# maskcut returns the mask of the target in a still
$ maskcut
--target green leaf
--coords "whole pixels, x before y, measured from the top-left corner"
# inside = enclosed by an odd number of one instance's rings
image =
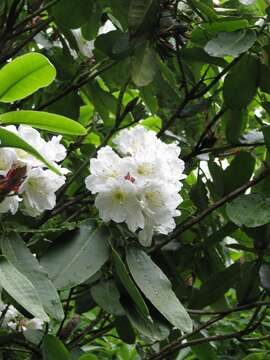
[[[115,324],[116,330],[121,340],[128,344],[134,344],[136,339],[136,336],[133,329],[131,324],[129,320],[126,316],[123,316],[119,317],[119,316],[115,318]]]
[[[238,153],[224,172],[224,179],[225,195],[231,192],[249,181],[253,173],[255,165],[255,159],[250,153],[242,151],[242,152]]]
[[[216,37],[209,41],[203,49],[211,56],[218,57],[231,56],[236,57],[245,52],[252,47],[256,40],[256,33],[251,30],[241,30],[234,32],[223,32],[219,33]]]
[[[264,289],[268,292],[269,295],[270,291],[270,264],[268,263],[264,263],[260,268],[259,272],[261,284]]]
[[[226,128],[225,132],[227,141],[232,144],[239,143],[239,139],[243,130],[245,122],[245,111],[243,110],[234,110],[228,109],[226,113],[225,114]]]
[[[240,279],[236,287],[236,293],[238,302],[240,305],[247,304],[251,302],[256,301],[260,296],[261,292],[260,287],[259,268],[259,264],[255,261],[246,262],[241,266]]]
[[[155,74],[157,69],[156,58],[156,54],[153,48],[151,47],[149,41],[136,49],[135,55],[132,58],[132,63],[131,74],[133,82],[139,87],[142,87],[150,84],[154,79]]]
[[[97,227],[89,221],[81,225],[79,229],[69,234],[68,239],[64,234],[61,240],[58,239],[56,244],[53,244],[45,254],[40,259],[41,264],[46,270],[57,289],[71,288],[84,282],[98,271],[107,260],[109,255],[107,238],[108,234],[105,228],[101,227]]]
[[[13,102],[24,98],[32,94],[41,88],[48,86],[55,79],[56,71],[54,67],[46,57],[38,53],[30,53],[18,57],[14,60],[3,67],[0,71],[0,102]]]
[[[259,353],[254,353],[246,356],[241,360],[267,360],[268,356],[268,353],[266,352],[257,352]]]
[[[62,342],[55,337],[55,336],[46,334],[44,338],[42,345],[42,356],[43,360],[71,360],[71,356],[69,352]]]
[[[171,284],[169,280],[161,270],[144,251],[135,246],[129,246],[127,253],[127,262],[131,273],[135,281],[143,293],[162,314],[167,320],[182,331],[189,332],[192,330],[192,321],[185,309],[172,290]]]
[[[268,150],[268,153],[270,153],[270,126],[264,126],[262,129],[263,134],[267,150]]]
[[[241,29],[245,29],[249,27],[249,23],[247,20],[243,19],[236,20],[232,19],[227,19],[224,21],[220,21],[205,23],[203,24],[203,28],[211,32],[233,32]]]
[[[244,226],[253,228],[266,224],[270,221],[270,198],[265,198],[262,194],[256,193],[252,193],[254,194],[243,195],[239,197],[230,203],[227,204],[226,209],[227,214],[231,221],[232,221],[239,226]]]
[[[84,127],[79,123],[66,117],[56,114],[46,112],[27,110],[22,110],[20,111],[8,112],[0,115],[0,123],[9,125],[11,124],[16,125],[20,124],[29,125],[35,128],[46,130],[52,132],[70,135],[85,135],[86,131]]]
[[[219,66],[224,67],[229,64],[225,61],[225,60],[214,57],[208,55],[203,48],[198,47],[195,47],[191,48],[184,48],[179,51],[180,56],[188,63],[201,63],[205,64],[205,63]]]
[[[157,4],[157,0],[131,0],[129,8],[128,18],[128,22],[129,28],[132,33],[144,32],[150,29],[154,24],[157,17],[157,11],[156,13]]]
[[[202,285],[199,290],[195,293],[193,298],[191,298],[191,302],[190,307],[193,308],[202,308],[206,306],[214,303],[220,299],[230,288],[232,288],[239,278],[240,276],[240,263],[235,263],[230,266],[224,270],[216,273],[210,276]]]
[[[56,22],[63,26],[68,28],[75,29],[79,28],[85,24],[89,20],[93,6],[93,2],[90,0],[60,0],[57,4],[52,7],[52,13],[56,20]]]
[[[259,64],[258,59],[254,57],[249,55],[245,55],[232,69],[228,74],[224,80],[223,93],[225,104],[230,108],[234,110],[239,110],[247,107],[255,95],[257,88],[259,76]]]
[[[100,282],[96,285],[94,285],[91,289],[91,294],[95,302],[102,308],[107,312],[115,315],[120,316],[124,314],[124,311],[120,303],[119,298],[120,300],[120,295],[116,286],[114,282],[110,280],[108,281],[104,281]]]
[[[260,64],[260,73],[259,82],[259,86],[263,92],[270,93],[270,70],[269,66],[268,66],[264,64]]]
[[[116,251],[117,250],[112,249],[113,258],[116,271],[117,274],[120,280],[124,286],[131,298],[134,302],[139,310],[145,317],[149,317],[150,316],[149,311],[146,305],[142,296],[130,277],[125,265],[122,260],[120,256]]]
[[[32,283],[22,274],[3,256],[0,256],[0,284],[11,297],[26,310],[31,314],[36,317],[47,322],[49,319],[45,312],[40,299]]]
[[[21,149],[25,151],[33,156],[42,162],[50,169],[56,173],[60,175],[60,172],[43,157],[35,148],[30,145],[17,135],[10,131],[5,129],[5,128],[0,127],[0,148],[6,147],[17,148]]]
[[[4,234],[0,238],[2,253],[7,259],[13,265],[33,284],[43,305],[45,310],[49,315],[58,320],[63,320],[64,315],[61,303],[57,292],[54,286],[48,277],[48,275],[40,265],[37,259],[30,251],[20,237],[20,236],[15,233],[9,233],[8,235]]]
[[[129,302],[125,301],[126,302],[122,302],[124,308],[127,316],[131,323],[138,331],[146,336],[151,339],[154,340],[160,341],[168,337],[170,332],[167,326],[165,326],[161,323],[145,317],[139,312],[135,306]]]

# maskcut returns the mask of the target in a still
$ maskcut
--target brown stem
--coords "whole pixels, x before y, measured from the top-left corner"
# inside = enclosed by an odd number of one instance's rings
[[[149,254],[161,248],[175,239],[175,238],[201,221],[210,214],[225,204],[229,202],[237,197],[241,194],[245,192],[247,189],[256,185],[270,174],[270,170],[266,168],[259,176],[243,185],[227,195],[222,198],[204,210],[198,215],[191,216],[188,220],[178,225],[175,230],[171,234],[171,235],[166,238],[155,245],[149,250]]]

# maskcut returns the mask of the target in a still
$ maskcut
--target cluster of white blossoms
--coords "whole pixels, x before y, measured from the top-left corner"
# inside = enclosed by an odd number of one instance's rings
[[[56,197],[55,193],[65,182],[65,174],[69,171],[56,163],[63,161],[66,156],[66,148],[60,143],[62,136],[54,136],[48,142],[43,139],[38,131],[29,126],[22,125],[17,128],[14,126],[7,126],[6,129],[16,134],[32,146],[55,167],[56,167],[62,175],[57,174],[45,167],[43,163],[23,150],[15,148],[0,148],[0,213],[10,212],[15,215],[21,203],[21,210],[28,215],[35,217],[39,215],[46,210],[50,210],[54,208],[56,201]]]
[[[24,317],[16,310],[16,308],[11,305],[9,305],[7,311],[6,309],[7,305],[3,304],[0,304],[0,316],[4,316],[3,319],[3,324],[2,324],[4,328],[9,328],[16,331],[20,331],[24,332],[31,329],[32,330],[42,330],[44,322],[41,320],[37,318],[28,319]]]
[[[139,229],[139,242],[145,246],[150,246],[154,233],[169,234],[175,227],[174,217],[179,216],[180,212],[177,208],[183,199],[179,195],[182,185],[181,180],[185,178],[183,161],[179,159],[180,149],[175,143],[167,144],[158,139],[155,132],[147,130],[141,124],[129,129],[122,130],[114,140],[116,152],[109,146],[105,146],[98,151],[97,158],[90,159],[90,171],[91,175],[86,178],[86,188],[96,195],[95,204],[103,221],[107,222],[111,220],[117,223],[126,223],[130,231],[135,232]]]

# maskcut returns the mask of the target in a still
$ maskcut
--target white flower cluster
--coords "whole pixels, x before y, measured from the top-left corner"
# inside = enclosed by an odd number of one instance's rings
[[[38,318],[28,319],[22,316],[16,309],[16,308],[11,305],[9,305],[7,311],[6,310],[6,306],[8,306],[4,304],[0,304],[0,316],[4,313],[3,327],[12,329],[13,330],[20,331],[24,332],[31,329],[32,330],[42,330],[44,322]]]
[[[118,154],[109,145],[100,149],[96,158],[90,160],[90,169],[91,175],[86,178],[86,188],[96,195],[95,204],[99,211],[101,219],[106,222],[112,220],[118,223],[125,222],[130,231],[134,232],[139,229],[139,240],[143,246],[150,246],[154,232],[168,235],[175,227],[174,217],[179,216],[180,212],[177,208],[182,200],[179,194],[182,184],[180,180],[185,179],[183,161],[179,159],[180,149],[176,144],[167,144],[158,139],[155,132],[147,130],[143,126],[139,125],[129,129],[122,130],[114,140]]]
[[[17,212],[20,202],[22,202],[22,210],[27,214],[34,217],[40,215],[43,211],[53,209],[56,202],[55,192],[65,183],[65,175],[69,170],[60,167],[57,163],[63,160],[66,156],[66,148],[60,143],[62,136],[54,136],[50,141],[45,141],[40,135],[38,131],[29,126],[20,126],[17,128],[14,126],[7,126],[6,129],[13,132],[35,148],[46,159],[59,170],[62,175],[58,175],[45,167],[43,163],[21,149],[11,148],[0,148],[0,213],[10,212],[14,214]],[[3,191],[5,196],[3,201]]]

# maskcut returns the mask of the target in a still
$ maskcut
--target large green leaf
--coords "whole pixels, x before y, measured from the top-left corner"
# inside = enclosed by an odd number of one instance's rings
[[[265,224],[270,221],[270,199],[265,197],[261,194],[257,193],[252,193],[254,194],[243,195],[239,197],[230,203],[227,204],[226,209],[227,214],[231,221],[232,221],[239,226],[243,225],[247,227],[257,227]]]
[[[119,298],[120,300],[120,295],[117,288],[115,284],[112,280],[107,280],[109,281],[104,281],[100,282],[96,285],[94,285],[91,289],[91,294],[96,303],[102,308],[109,313],[119,316],[123,315],[124,311],[120,303]]]
[[[0,71],[0,101],[5,102],[14,102],[30,95],[39,89],[47,86],[55,79],[56,71],[54,67],[46,57],[38,53],[30,53],[16,58],[16,59],[4,66]]]
[[[255,165],[255,159],[250,153],[242,151],[243,152],[238,153],[224,172],[224,179],[225,195],[231,192],[244,184],[249,181],[253,173]]]
[[[71,360],[71,356],[69,352],[62,342],[52,335],[45,335],[42,345],[42,359],[45,360]]]
[[[260,268],[259,272],[261,284],[264,289],[269,293],[270,293],[270,264],[268,263],[264,263]]]
[[[90,0],[60,0],[57,4],[52,7],[52,13],[56,20],[56,22],[63,26],[68,28],[75,29],[79,28],[83,25],[89,20],[93,6],[93,2]]]
[[[126,312],[126,314],[132,325],[141,333],[153,340],[161,341],[169,336],[169,331],[168,327],[161,323],[145,317],[138,311],[136,307],[132,304],[128,302],[123,302],[123,306]]]
[[[157,13],[156,14],[157,0],[131,0],[129,8],[128,19],[128,24],[130,29],[132,33],[142,32],[151,29],[151,28],[155,21]]]
[[[32,283],[18,270],[4,256],[0,256],[0,285],[14,300],[31,314],[36,317],[42,320],[47,321],[49,320],[45,312],[40,299]]]
[[[70,135],[85,135],[86,131],[84,127],[79,123],[64,116],[59,115],[46,112],[27,110],[22,110],[20,111],[8,112],[0,115],[0,123],[5,124],[12,124],[16,125],[21,124],[29,125],[36,128],[53,132],[65,134]]]
[[[182,331],[189,332],[192,330],[192,321],[185,309],[172,290],[171,284],[169,280],[161,270],[144,251],[135,246],[130,246],[127,251],[127,262],[131,273],[135,281],[141,290],[157,309],[162,313],[165,318]]]
[[[207,279],[202,285],[198,292],[194,293],[194,297],[191,300],[191,308],[201,308],[214,303],[220,299],[230,288],[232,288],[239,278],[240,276],[240,263],[235,263],[224,270],[214,274]]]
[[[48,277],[48,275],[40,265],[37,259],[30,251],[20,237],[20,236],[15,233],[2,234],[0,241],[2,253],[25,277],[31,281],[35,288],[43,305],[46,312],[55,319],[61,320],[64,315],[61,303],[57,292],[54,286]]]
[[[259,64],[258,59],[254,57],[249,55],[245,55],[232,69],[228,74],[224,80],[223,93],[225,104],[230,108],[235,110],[239,110],[247,107],[255,95],[257,88],[259,76]]]
[[[35,157],[42,162],[50,169],[56,173],[60,175],[59,171],[44,158],[35,148],[30,145],[20,137],[14,133],[2,127],[0,127],[0,148],[6,147],[17,148],[21,149],[25,151]]]
[[[223,32],[219,33],[216,37],[208,42],[204,48],[207,53],[211,56],[219,57],[230,56],[236,57],[242,53],[246,52],[256,41],[256,32],[249,30],[241,30],[233,32]]]
[[[139,87],[145,86],[151,83],[154,79],[155,74],[157,69],[156,58],[156,54],[154,50],[150,45],[151,44],[147,42],[136,49],[136,51],[132,59],[132,63],[131,74],[133,82]]]
[[[147,307],[142,296],[134,283],[131,278],[127,270],[125,265],[120,256],[113,248],[112,250],[113,256],[116,272],[120,280],[124,286],[131,298],[133,300],[137,307],[140,311],[145,317],[149,317],[150,315]]]
[[[57,241],[57,243],[52,245],[46,253],[41,258],[41,265],[47,270],[49,277],[53,282],[57,289],[70,288],[80,284],[85,281],[98,271],[108,258],[109,254],[107,238],[108,234],[104,227],[98,227],[90,222],[86,222],[79,227],[73,234],[69,232],[68,236],[63,235],[62,239]]]

